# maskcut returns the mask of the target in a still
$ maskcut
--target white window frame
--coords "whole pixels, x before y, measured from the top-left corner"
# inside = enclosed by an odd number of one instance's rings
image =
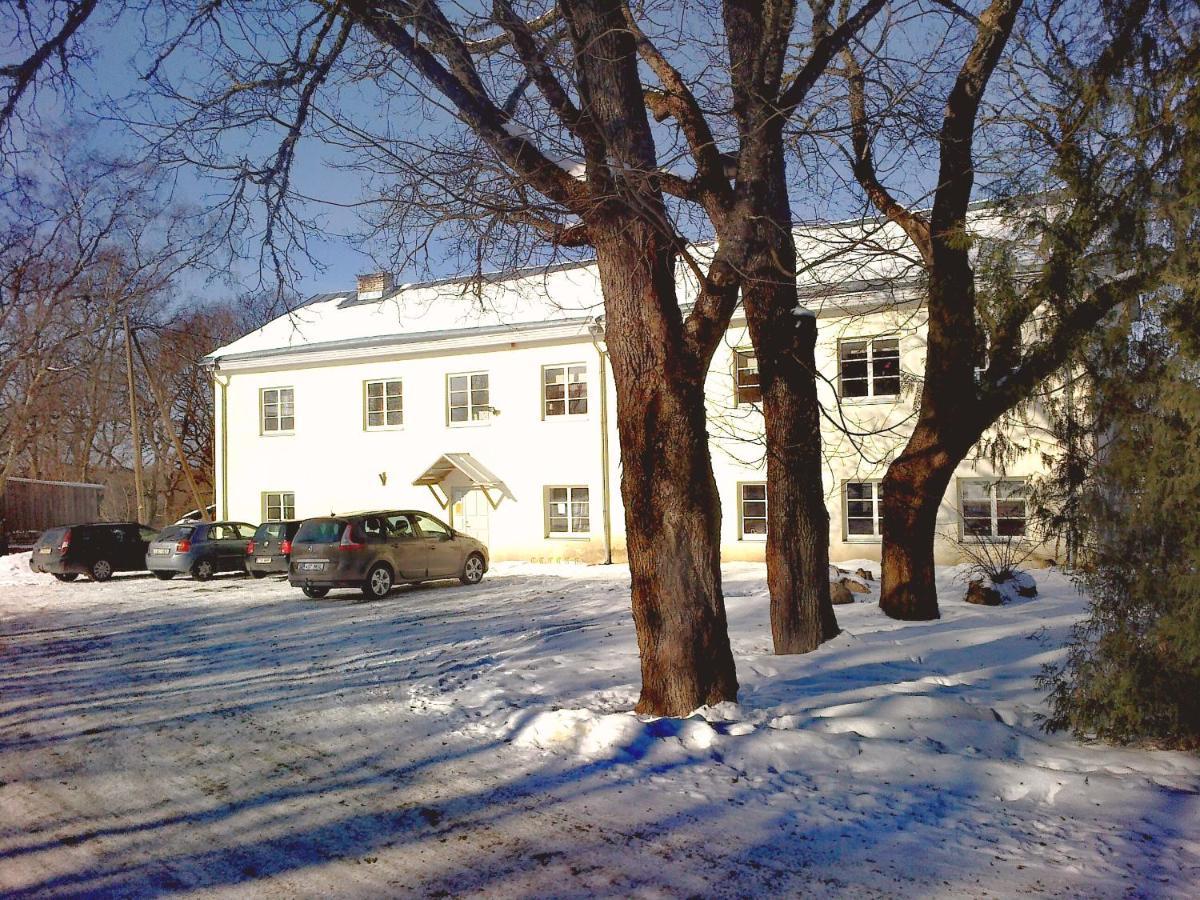
[[[769,518],[769,511],[766,488],[766,482],[738,482],[737,487],[737,514],[739,541],[764,542],[767,537],[766,529]],[[745,513],[745,506],[746,502],[760,502],[764,504],[764,515],[747,517]],[[747,532],[745,527],[747,519],[757,521],[761,520],[764,524],[764,529],[762,533]],[[745,490],[748,487],[762,488],[762,499],[754,498],[747,500],[745,496]]]
[[[286,435],[291,435],[295,433],[296,410],[295,405],[295,390],[293,386],[281,386],[260,389],[259,395],[260,417],[260,434],[265,436]],[[282,428],[283,418],[283,391],[291,392],[292,420],[292,428]],[[273,404],[276,410],[274,418],[276,425],[273,429],[269,426],[267,411],[268,402],[267,397],[272,393],[276,396]]]
[[[881,479],[848,479],[842,482],[842,505],[843,541],[850,543],[880,543],[882,535]],[[850,484],[866,484],[872,486],[872,496],[867,500],[862,500],[854,502],[870,502],[872,506],[872,524],[873,530],[871,534],[853,534],[849,528],[849,505],[851,501],[848,495],[848,489]],[[861,519],[861,516],[855,516],[854,519]]]
[[[544,420],[560,420],[587,417],[590,407],[587,374],[587,364],[583,362],[570,362],[568,363],[542,365],[541,373],[542,416]],[[552,401],[547,395],[547,374],[553,371],[561,371],[563,375],[564,396],[561,400],[564,404],[564,411],[560,413],[550,413],[549,405]],[[570,398],[570,387],[573,383],[583,385],[583,397]],[[579,382],[568,381],[572,369],[582,369],[583,380]],[[582,400],[584,407],[583,412],[571,412],[571,400]]]
[[[762,391],[756,350],[751,347],[736,347],[733,352],[734,397],[736,405],[751,405],[761,402]],[[751,368],[741,364],[742,355],[751,355],[755,361],[753,369],[755,376],[755,381],[753,385],[741,385],[740,375],[742,371],[750,372]],[[743,387],[755,389],[758,393],[758,399],[742,399]]]
[[[446,422],[449,427],[475,427],[489,425],[494,409],[491,402],[490,372],[482,370],[475,371],[448,373],[445,381],[446,393]],[[452,415],[451,397],[451,383],[453,378],[467,378],[467,404],[465,408],[467,412],[467,418],[463,421],[453,421]],[[477,405],[473,402],[472,395],[474,391],[471,380],[477,376],[484,376],[487,380],[487,403]],[[474,417],[477,411],[486,413],[485,417],[479,418]]]
[[[365,431],[386,431],[399,430],[404,427],[403,392],[403,378],[382,378],[363,380],[363,423]],[[370,420],[371,415],[370,402],[370,388],[374,385],[383,385],[383,407],[381,411],[384,421],[383,425],[371,425]],[[398,408],[394,410],[389,409],[387,388],[389,384],[399,384],[400,392],[395,399],[399,401]],[[399,413],[400,421],[396,424],[387,424],[388,414],[393,411]]]
[[[1000,541],[1028,539],[1029,534],[1029,517],[1028,478],[1022,476],[1008,477],[971,477],[958,479],[958,513],[960,538],[966,541]],[[998,533],[999,525],[997,487],[1001,484],[1021,484],[1025,489],[1024,504],[1023,529],[1020,535],[1003,535]],[[990,530],[986,535],[968,533],[966,527],[966,517],[964,511],[964,489],[969,485],[983,485],[988,486]]]
[[[546,485],[544,491],[545,535],[547,539],[591,539],[591,498],[590,485],[575,485]],[[566,507],[567,531],[552,531],[552,520],[565,517],[551,515],[551,503],[560,501],[552,501],[552,493],[556,490],[567,490]],[[577,521],[586,517],[574,515],[575,503],[587,502],[587,516],[588,528],[584,531],[575,531],[574,527]],[[587,499],[582,501],[575,499],[575,491],[583,491],[587,493]]]
[[[286,521],[295,519],[295,491],[265,491],[261,493],[262,513],[262,521],[266,522],[273,521]],[[281,514],[277,517],[271,517],[270,512],[272,506],[277,507]],[[277,498],[278,502],[272,505],[271,498]],[[291,515],[286,515],[290,507]],[[290,497],[290,503],[285,499]]]
[[[899,335],[891,334],[869,336],[840,338],[837,343],[838,395],[843,402],[893,401],[899,397],[903,388],[902,357],[902,342]],[[865,344],[867,352],[866,361],[866,379],[867,393],[863,395],[846,395],[844,387],[843,362],[843,347],[849,344]],[[876,391],[875,384],[876,376],[874,371],[875,353],[875,345],[876,341],[896,341],[897,388],[895,393],[880,394]],[[858,382],[862,379],[852,379]]]

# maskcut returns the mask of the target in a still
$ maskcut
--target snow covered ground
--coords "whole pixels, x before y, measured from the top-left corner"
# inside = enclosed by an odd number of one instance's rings
[[[638,670],[625,570],[499,564],[477,588],[446,584],[399,590],[383,602],[366,603],[350,592],[311,602],[280,581],[225,577],[206,584],[121,576],[106,584],[63,584],[29,573],[20,555],[0,560],[0,892],[10,896],[147,895],[192,891],[211,896],[282,895],[828,896],[1193,896],[1200,881],[1200,760],[1190,755],[1087,746],[1037,730],[1034,673],[1050,660],[1084,605],[1062,574],[1037,572],[1042,597],[992,609],[965,605],[953,570],[942,571],[943,620],[906,625],[883,618],[871,593],[837,611],[845,633],[813,655],[785,659],[771,656],[764,569],[751,563],[726,567],[725,584],[742,700],[683,720],[643,721],[627,712],[636,699]]]

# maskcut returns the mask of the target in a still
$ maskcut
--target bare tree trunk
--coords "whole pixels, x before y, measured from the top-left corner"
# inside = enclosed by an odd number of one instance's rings
[[[766,554],[772,636],[776,655],[809,652],[839,632],[829,593],[828,565],[829,519],[823,491],[819,411],[815,380],[816,317],[795,315],[796,297],[794,277],[781,279],[779,269],[791,255],[790,272],[794,272],[794,249],[789,233],[770,259],[748,278],[742,296],[758,358],[767,451],[768,528]]]
[[[938,429],[930,425],[924,410],[904,450],[889,466],[882,483],[882,568],[880,608],[890,617],[903,620],[932,620],[940,617],[934,573],[934,547],[937,513],[956,467],[965,456],[966,449],[956,453],[944,444]]]
[[[759,366],[767,457],[767,568],[773,643],[776,654],[807,653],[839,632],[829,592],[828,563],[829,520],[824,500],[815,357],[816,319],[797,315],[796,254],[783,136],[784,117],[776,100],[780,95],[795,11],[793,2],[768,5],[732,0],[723,7],[728,36],[734,104],[740,135],[736,187],[735,236],[717,232],[724,242],[731,236],[742,248],[742,299]]]
[[[622,490],[632,591],[632,607],[641,656],[642,688],[637,711],[681,717],[704,705],[736,700],[738,686],[730,647],[720,576],[720,505],[710,460],[703,394],[703,371],[683,349],[682,322],[675,299],[674,254],[654,228],[633,223],[597,241],[597,257],[609,322],[608,347],[618,396],[617,417],[622,465]]]

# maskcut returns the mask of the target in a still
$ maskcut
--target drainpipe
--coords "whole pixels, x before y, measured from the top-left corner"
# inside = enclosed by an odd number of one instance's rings
[[[600,437],[602,472],[602,518],[605,552],[605,565],[612,565],[611,503],[610,462],[607,388],[607,354],[601,343],[604,337],[603,325],[594,321],[589,329],[599,360],[599,371]]]
[[[228,487],[228,437],[227,388],[229,381],[229,376],[222,376],[219,372],[219,361],[213,360],[213,375],[214,383],[219,390],[220,424],[220,445],[219,449],[220,469],[219,487],[220,495],[219,507],[216,519],[221,520],[229,519]],[[214,489],[219,479],[214,471]],[[218,498],[214,495],[214,503],[218,503]]]

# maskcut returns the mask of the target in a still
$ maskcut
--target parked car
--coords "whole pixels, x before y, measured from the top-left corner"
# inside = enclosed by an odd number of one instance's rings
[[[154,530],[135,522],[114,523],[91,523],[52,528],[42,533],[31,552],[30,567],[34,572],[53,574],[59,581],[74,581],[81,573],[98,582],[106,581],[117,571],[145,571],[147,548],[155,536]]]
[[[261,524],[245,548],[246,557],[245,566],[248,572],[255,578],[262,578],[269,574],[286,574],[289,569],[289,562],[292,549],[292,541],[301,525],[300,520],[266,522]]]
[[[368,598],[383,598],[397,582],[419,583],[423,581],[458,577],[464,584],[478,584],[488,567],[488,549],[483,543],[452,528],[425,512],[412,510],[369,512],[309,519],[303,522],[292,543],[289,582],[311,598],[325,597],[333,587],[359,587]]]
[[[168,580],[179,574],[188,574],[200,581],[207,581],[220,571],[246,571],[246,545],[255,532],[255,526],[242,522],[175,524],[164,528],[151,543],[145,557],[146,567],[160,579]]]

